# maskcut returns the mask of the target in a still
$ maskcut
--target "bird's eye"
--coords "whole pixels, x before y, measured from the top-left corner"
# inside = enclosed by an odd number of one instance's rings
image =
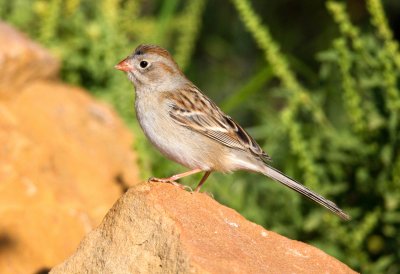
[[[148,62],[146,61],[141,61],[140,64],[141,69],[142,68],[146,68],[148,66]]]

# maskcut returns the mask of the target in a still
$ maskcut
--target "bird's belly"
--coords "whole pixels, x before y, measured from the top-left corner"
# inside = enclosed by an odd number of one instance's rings
[[[213,169],[212,165],[205,158],[209,153],[202,142],[203,136],[195,132],[189,130],[175,123],[166,110],[164,115],[161,111],[146,111],[145,109],[141,108],[139,103],[137,106],[137,116],[140,124],[146,136],[157,149],[164,155],[170,159],[192,169],[199,168],[203,170],[209,170]]]

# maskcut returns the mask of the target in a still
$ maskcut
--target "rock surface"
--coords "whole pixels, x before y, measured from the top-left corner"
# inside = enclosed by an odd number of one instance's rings
[[[135,158],[131,150],[133,139],[128,130],[110,107],[96,101],[83,90],[65,85],[55,80],[58,70],[58,62],[42,48],[8,26],[0,23],[0,228],[0,273],[34,273],[58,264],[75,250],[83,236],[99,224],[108,210],[123,192],[121,185],[129,186],[137,182],[137,169],[135,165]]]
[[[112,207],[99,227],[86,236],[75,253],[63,263],[52,270],[51,274],[72,273],[356,273],[347,266],[316,248],[301,242],[291,240],[272,232],[266,230],[260,226],[250,222],[233,210],[221,205],[205,194],[187,192],[168,184],[145,183],[133,187]]]

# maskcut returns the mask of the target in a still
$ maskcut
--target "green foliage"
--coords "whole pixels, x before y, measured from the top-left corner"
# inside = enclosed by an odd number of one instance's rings
[[[148,144],[134,120],[132,87],[123,74],[111,69],[139,43],[157,43],[170,49],[178,62],[200,87],[209,85],[211,90],[204,90],[213,98],[221,98],[218,103],[238,121],[253,125],[248,130],[274,159],[274,165],[318,192],[328,197],[349,212],[353,220],[346,223],[294,193],[258,175],[239,172],[231,175],[213,174],[203,189],[212,192],[217,200],[236,209],[248,218],[270,229],[290,237],[312,243],[363,273],[399,273],[400,250],[400,161],[399,118],[400,105],[399,82],[400,56],[398,43],[394,38],[380,0],[367,0],[366,6],[370,20],[368,27],[362,28],[352,23],[344,2],[327,1],[326,6],[333,20],[329,23],[337,29],[337,36],[329,40],[330,46],[317,54],[318,67],[309,67],[285,51],[274,38],[274,29],[265,24],[248,0],[231,0],[231,7],[238,21],[208,19],[212,14],[221,15],[226,4],[207,3],[203,0],[186,1],[58,0],[0,0],[0,17],[15,25],[49,48],[63,61],[62,76],[67,82],[84,86],[97,96],[112,103],[135,132],[143,179],[151,175],[166,176],[184,169],[164,159]],[[201,44],[215,60],[225,53],[231,61],[227,65],[220,60],[207,67],[194,54]],[[209,30],[201,31],[208,23],[216,29],[222,25],[236,35],[227,44]],[[232,46],[237,39],[246,50],[238,57]],[[259,59],[253,69],[245,68],[252,53]],[[260,52],[250,50],[252,44],[258,45]],[[222,9],[206,10],[210,4]],[[198,178],[187,179],[194,185]],[[224,35],[226,31],[222,28],[218,35]],[[229,82],[224,89],[221,82]],[[229,96],[222,98],[225,91]]]

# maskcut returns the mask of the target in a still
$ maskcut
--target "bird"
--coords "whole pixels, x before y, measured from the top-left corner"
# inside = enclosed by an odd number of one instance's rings
[[[141,44],[128,56],[113,67],[126,73],[128,78],[133,84],[135,91],[135,109],[137,119],[144,133],[148,139],[164,156],[188,168],[188,171],[165,178],[150,178],[151,181],[170,183],[177,186],[181,186],[176,180],[196,173],[205,172],[195,190],[197,193],[212,172],[220,172],[224,173],[242,170],[260,173],[282,184],[321,205],[345,220],[349,220],[350,216],[343,211],[333,202],[314,192],[277,169],[271,166],[271,158],[260,146],[241,126],[225,113],[209,98],[185,76],[169,52],[160,46],[147,44]]]

